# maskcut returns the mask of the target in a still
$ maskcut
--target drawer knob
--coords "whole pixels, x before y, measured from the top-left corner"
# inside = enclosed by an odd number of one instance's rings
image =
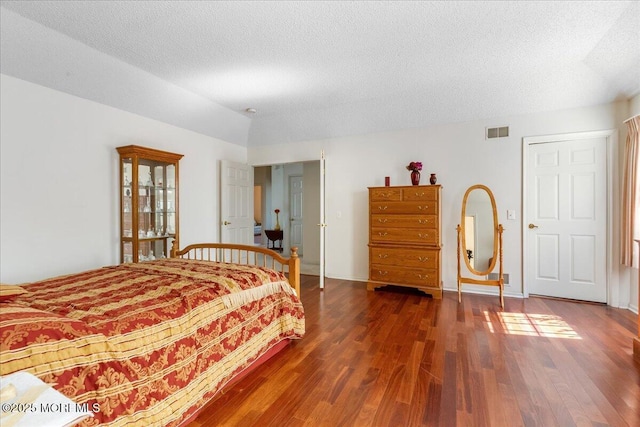
[[[418,209],[421,210],[427,210],[429,207],[429,205],[425,205],[424,207],[422,206],[418,206]]]
[[[385,206],[378,206],[378,209],[381,210],[386,210],[387,208],[386,204]]]
[[[415,195],[419,197],[425,196],[423,195],[426,193],[422,192],[420,193],[416,192]]]
[[[378,222],[381,223],[386,223],[388,221],[385,217],[384,219],[378,219]]]
[[[385,259],[388,258],[388,254],[380,254],[377,256],[381,259]]]
[[[429,234],[418,233],[418,236],[422,238],[428,238],[429,236]]]
[[[378,234],[381,236],[385,236],[389,233],[385,232],[379,232]]]
[[[379,275],[383,276],[387,275],[388,272],[386,271],[379,270]]]
[[[424,262],[430,260],[428,259],[430,258],[426,257],[419,256],[418,259],[419,261]]]
[[[427,275],[417,274],[420,279],[428,279],[429,277],[429,275]]]

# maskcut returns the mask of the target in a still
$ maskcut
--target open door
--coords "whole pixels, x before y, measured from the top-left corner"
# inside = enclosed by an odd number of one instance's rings
[[[220,242],[252,245],[254,236],[253,199],[253,186],[254,182],[253,167],[245,164],[222,160],[221,164],[220,189]]]

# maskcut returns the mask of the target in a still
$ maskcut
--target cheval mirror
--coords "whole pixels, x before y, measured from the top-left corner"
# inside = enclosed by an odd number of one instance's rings
[[[461,214],[461,222],[457,227],[457,243],[458,272],[457,279],[459,304],[461,300],[461,291],[463,283],[479,285],[495,286],[499,287],[500,306],[504,309],[503,291],[504,287],[503,266],[502,234],[504,230],[502,225],[498,224],[496,202],[490,189],[483,185],[474,185],[467,190],[463,198]],[[462,277],[463,269],[460,264],[463,257],[466,270],[476,276],[485,276],[485,278]],[[490,279],[489,276],[495,268],[497,263],[499,267],[498,279]]]

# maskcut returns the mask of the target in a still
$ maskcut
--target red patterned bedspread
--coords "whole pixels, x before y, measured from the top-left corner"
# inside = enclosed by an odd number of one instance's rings
[[[98,404],[100,409],[95,416],[84,421],[82,425],[178,425],[191,416],[233,377],[283,339],[297,339],[304,335],[304,315],[301,303],[282,274],[266,268],[180,259],[164,259],[157,261],[108,267],[42,281],[24,286],[30,292],[9,302],[0,302],[0,376],[23,370],[34,374],[77,403]]]

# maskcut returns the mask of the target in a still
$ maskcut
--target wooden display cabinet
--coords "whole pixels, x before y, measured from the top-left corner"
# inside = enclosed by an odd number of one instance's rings
[[[121,263],[146,261],[168,256],[173,244],[179,245],[178,186],[179,161],[184,155],[133,145],[116,148],[120,157],[120,229]]]

